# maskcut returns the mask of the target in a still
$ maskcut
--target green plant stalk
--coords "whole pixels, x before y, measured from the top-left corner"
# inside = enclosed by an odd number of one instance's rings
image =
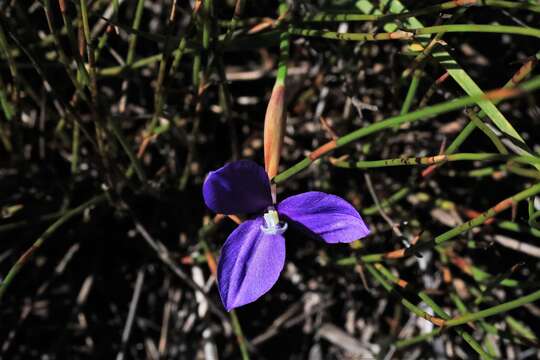
[[[402,115],[409,112],[410,109],[413,101],[416,95],[417,91],[420,81],[422,75],[422,71],[418,70],[415,70],[407,92],[406,97],[403,103],[402,107],[400,111],[400,115]]]
[[[520,9],[529,10],[535,12],[540,12],[540,6],[529,3],[524,2],[522,3],[514,1],[488,0],[471,0],[462,2],[454,1],[449,1],[439,4],[431,6],[426,7],[415,11],[408,12],[404,14],[409,16],[414,15],[421,15],[434,12],[438,12],[442,10],[448,10],[459,7],[480,6],[498,7],[503,8]]]
[[[289,31],[283,31],[280,36],[280,54],[279,61],[275,86],[284,86],[285,84],[288,71],[288,64],[290,48],[290,35]]]
[[[217,21],[217,25],[222,28],[227,28],[228,31],[240,28],[257,25],[266,20],[266,18],[262,17],[249,17],[251,18],[243,19],[237,19],[236,21],[230,20],[219,20]],[[226,39],[230,39],[230,37]]]
[[[11,121],[15,115],[15,111],[14,107],[10,102],[8,98],[8,95],[6,91],[8,87],[6,87],[2,77],[0,73],[0,106],[2,109],[7,120]],[[3,131],[2,127],[1,129],[0,127],[0,131]],[[11,145],[9,145],[9,149],[11,149]]]
[[[72,174],[76,174],[78,171],[79,148],[80,144],[80,128],[78,124],[77,123],[73,123],[73,129],[72,136],[73,134],[72,145],[71,170]]]
[[[242,360],[248,360],[250,359],[248,350],[245,341],[245,339],[242,328],[239,321],[237,316],[235,310],[230,311],[230,318],[234,333],[236,334],[239,347],[241,354]]]
[[[220,36],[220,42],[218,48],[219,51],[227,51],[231,52],[238,51],[243,51],[247,48],[252,49],[267,47],[275,44],[278,45],[279,41],[280,32],[276,30],[250,36],[248,39],[241,37],[226,41],[224,37]],[[135,69],[151,65],[162,60],[162,53],[153,55],[134,61],[129,68],[131,69]],[[125,71],[126,71],[126,66],[118,65],[99,69],[98,74],[100,76],[106,77],[115,76]],[[191,54],[199,50],[198,48],[191,43],[186,43],[184,54]],[[174,50],[173,55],[178,54],[178,50]],[[180,42],[181,38],[177,40]]]
[[[89,132],[85,128],[82,122],[74,108],[68,103],[64,102],[61,96],[56,92],[54,88],[49,86],[48,90],[58,101],[64,108],[66,113],[70,115],[79,125],[84,134],[89,142],[94,146],[97,146],[93,139]],[[46,73],[29,50],[25,47],[13,33],[9,33],[11,38],[26,56],[29,60],[35,70],[40,76],[43,79],[44,83],[50,84],[47,78]],[[27,89],[27,92],[37,101],[37,94],[33,93],[32,89]]]
[[[39,217],[27,220],[22,220],[14,222],[4,224],[0,225],[0,233],[13,230],[18,228],[35,225],[38,223],[42,222],[56,219],[62,216],[66,211],[59,211],[52,213],[43,215]]]
[[[472,133],[476,128],[476,124],[475,123],[471,121],[465,127],[448,147],[445,152],[445,154],[451,154],[455,152]]]
[[[501,154],[508,154],[508,151],[496,134],[485,124],[483,122],[479,116],[473,111],[466,111],[467,116],[468,116],[472,123],[484,133],[492,142],[497,149]]]
[[[415,36],[442,32],[449,33],[456,32],[465,33],[472,32],[485,33],[508,34],[521,35],[535,37],[540,37],[540,29],[520,26],[493,25],[471,24],[453,24],[451,25],[441,25],[421,28],[412,30]]]
[[[129,68],[133,64],[135,53],[138,37],[137,32],[130,34],[129,40],[128,51],[126,59],[126,64]],[[144,6],[145,0],[137,0],[137,3],[133,22],[132,27],[135,31],[139,30],[141,22]]]
[[[367,14],[343,13],[323,12],[307,16],[301,20],[305,23],[316,22],[343,22],[366,21],[380,21],[401,20],[416,16],[448,10],[456,8],[473,6],[484,7],[493,7],[528,10],[534,12],[540,12],[540,6],[531,3],[511,1],[487,0],[471,0],[466,2],[450,1],[416,10],[407,12],[397,15],[382,15]]]
[[[532,236],[540,238],[540,230],[536,229],[532,227],[527,227],[511,221],[499,221],[498,223],[497,221],[497,226],[503,229],[510,231],[521,233],[525,233]]]
[[[399,40],[410,40],[420,35],[457,32],[464,33],[470,32],[481,33],[487,33],[508,34],[521,35],[535,37],[540,37],[540,29],[517,26],[491,25],[467,24],[454,24],[452,25],[442,25],[429,27],[425,27],[408,31],[403,31],[399,30],[392,32],[369,34],[371,33],[342,33],[324,30],[310,29],[293,28],[289,31],[295,35],[310,37],[320,37],[328,39],[350,41],[376,41]]]
[[[311,15],[308,15],[301,19],[302,23],[330,22],[339,22],[372,21],[376,21],[383,17],[382,15],[357,14],[355,13],[339,13],[325,12],[322,12]]]
[[[509,327],[519,335],[526,339],[533,340],[537,340],[537,338],[533,330],[532,330],[527,326],[518,320],[511,316],[506,316],[505,320]]]
[[[430,332],[423,334],[410,338],[407,339],[399,340],[394,344],[397,349],[401,349],[420,343],[428,340],[440,334],[444,330],[441,328],[436,328]]]
[[[419,317],[431,322],[436,322],[441,320],[434,317],[423,310],[405,298],[400,295],[400,303],[410,311]],[[370,264],[365,263],[364,266],[373,277],[380,283],[383,288],[390,293],[395,292],[394,286],[385,280],[384,278],[375,267]]]
[[[105,143],[107,138],[105,122],[98,113],[100,109],[100,104],[98,95],[97,74],[95,64],[93,45],[92,40],[89,23],[89,19],[87,5],[87,0],[80,0],[80,13],[84,37],[86,45],[86,51],[90,81],[91,105],[90,110],[95,126],[96,140],[99,153],[105,168],[109,168],[109,162]]]
[[[539,52],[525,64],[513,75],[511,79],[507,81],[503,88],[513,88],[525,78],[535,67],[540,57],[540,52]],[[455,152],[474,130],[476,127],[477,122],[469,122],[466,126],[454,140],[449,146],[445,152],[446,154],[450,154]],[[482,110],[477,113],[477,117],[481,120],[485,118],[486,114],[484,110]],[[492,102],[496,105],[499,101],[496,100]]]
[[[438,236],[434,240],[435,244],[441,244],[472,228],[482,224],[488,219],[493,217],[500,212],[521,201],[540,193],[540,183],[538,183],[502,201],[498,204],[474,218]]]
[[[461,328],[457,328],[456,331],[471,347],[474,350],[479,354],[482,359],[493,359],[493,357],[484,351],[481,345],[473,338],[471,334]],[[425,302],[433,311],[437,316],[445,320],[450,319],[450,315],[445,312],[441,307],[437,305],[429,295],[425,291],[421,291],[417,293],[421,300]],[[377,263],[373,265],[378,271],[390,281],[397,284],[400,280],[396,277],[387,269],[380,263]]]
[[[196,93],[198,94],[200,88],[201,80],[202,56],[200,52],[196,53],[195,53],[193,60],[192,71],[192,81],[193,87]]]
[[[391,195],[387,198],[381,201],[380,205],[381,209],[385,210],[389,208],[390,206],[404,198],[409,194],[411,189],[408,187],[404,187],[399,190]],[[367,215],[372,215],[377,213],[378,209],[376,205],[374,205],[362,210],[362,214]]]
[[[335,149],[372,134],[376,132],[406,123],[431,118],[438,115],[459,109],[478,102],[482,102],[483,99],[504,98],[514,96],[523,91],[531,91],[540,88],[540,76],[537,76],[517,87],[521,91],[513,91],[506,93],[496,93],[494,97],[493,92],[486,94],[479,94],[472,96],[463,97],[435,105],[412,112],[392,117],[357,130],[339,138],[332,144],[326,148],[318,148],[322,151],[317,152],[317,156],[313,156],[313,153],[301,161],[274,177],[273,181],[278,184],[284,181],[303,170],[313,163],[317,158]]]
[[[449,74],[462,88],[468,95],[473,96],[484,93],[480,88],[460,66],[452,57],[448,52],[443,49],[439,49],[431,55],[437,61],[446,69]],[[492,101],[496,99],[483,98],[479,98],[477,104],[495,124],[500,130],[522,144],[527,148],[522,138],[511,124],[497,108]],[[394,14],[400,14],[407,11],[399,0],[381,0],[380,7],[387,7],[390,12]],[[380,14],[380,11],[374,8],[372,4],[367,0],[358,0],[355,5],[363,12],[368,13]],[[424,28],[423,24],[415,18],[411,17],[404,24],[407,29],[414,30]],[[421,36],[416,39],[425,47],[429,44],[429,38],[424,38]],[[395,29],[395,24],[390,28]]]
[[[52,12],[51,7],[50,0],[44,0],[44,9],[47,23],[50,31],[53,37],[53,42],[56,48],[56,51],[58,55],[58,58],[62,64],[68,76],[75,87],[79,95],[82,99],[87,101],[82,84],[78,80],[74,73],[71,71],[70,62],[60,42],[60,37],[58,32],[54,26],[51,17]]]
[[[68,36],[73,54],[77,65],[79,76],[82,81],[82,85],[86,86],[89,84],[90,80],[80,54],[79,53],[77,45],[77,41],[75,37],[76,32],[72,25],[71,21],[67,17],[66,11],[61,11],[63,21],[66,28],[66,32]]]
[[[96,47],[95,54],[95,59],[96,63],[97,63],[100,57],[102,51],[108,40],[109,36],[109,32],[105,31],[99,39],[98,44]],[[112,20],[116,22],[118,14],[119,8],[119,0],[112,0],[113,8]]]
[[[171,56],[171,52],[169,48],[170,37],[173,24],[169,21],[167,25],[167,33],[166,40],[162,57],[161,57],[156,84],[154,103],[154,114],[147,128],[147,136],[153,133],[163,111],[163,108],[167,94],[167,86],[165,81],[167,73],[172,74],[176,73],[167,67]],[[182,57],[186,42],[184,37],[182,37],[178,46],[178,59],[174,56],[173,62],[178,61],[177,66]],[[171,12],[175,11],[176,2],[172,2]]]
[[[445,322],[445,327],[452,327],[461,325],[496,315],[504,313],[527,304],[540,300],[540,290],[539,290],[530,294],[505,303],[488,308],[477,312],[471,313],[454,318]]]
[[[410,254],[414,254],[419,251],[439,245],[456,237],[462,233],[482,224],[487,220],[491,218],[521,201],[540,193],[540,183],[538,183],[500,202],[491,208],[472,219],[437,236],[433,241],[425,242],[418,242],[403,252],[403,256]],[[378,253],[359,256],[364,263],[380,262],[389,259],[387,253]],[[343,266],[352,265],[356,264],[357,258],[354,256],[339,259],[336,264]],[[514,280],[506,279],[501,282],[502,285],[511,286],[518,283]],[[477,280],[479,280],[475,274],[472,275]],[[481,277],[482,280],[487,278]],[[506,285],[503,283],[507,281]]]
[[[182,37],[178,44],[178,46],[176,50],[172,52],[173,58],[173,60],[170,71],[169,73],[172,75],[176,74],[179,65],[185,52],[186,52],[186,48],[187,42],[186,37]]]
[[[488,273],[473,265],[471,265],[471,275],[474,280],[481,285],[492,282],[496,277]],[[522,286],[522,284],[516,280],[512,279],[504,279],[498,284],[502,286],[514,288]]]
[[[12,56],[12,52],[10,50],[4,30],[1,24],[0,25],[0,50],[2,51],[7,62],[10,73],[13,79],[17,79],[17,73],[18,75],[16,63]],[[54,38],[51,39],[54,41]]]
[[[97,82],[92,41],[89,23],[88,11],[86,1],[88,0],[80,0],[80,5],[82,21],[84,37],[85,38],[88,61],[88,64],[90,80],[90,89],[93,101],[95,106],[97,106]]]
[[[465,314],[469,313],[469,312],[464,302],[454,293],[450,291],[450,297],[455,304],[457,308],[460,313]],[[482,329],[487,333],[498,335],[498,329],[484,321],[481,321],[479,324]],[[493,343],[489,342],[487,338],[485,338],[488,347],[491,355],[497,357]]]
[[[0,54],[3,53],[8,65],[9,71],[13,81],[12,100],[15,105],[13,109],[13,113],[15,115],[19,97],[18,85],[19,81],[19,77],[16,63],[12,56],[12,52],[11,51],[3,28],[0,22]],[[7,108],[11,106],[7,104],[6,106],[7,102],[3,102],[4,110],[7,119],[9,120],[12,118],[8,115],[11,113]],[[5,87],[2,83],[2,89],[5,89]]]
[[[538,180],[540,180],[540,173],[538,170],[534,169],[528,169],[518,166],[517,165],[510,162],[505,166],[505,170],[516,175],[533,179]]]
[[[291,27],[289,31],[292,35],[307,37],[318,37],[335,40],[354,41],[378,41],[401,40],[411,40],[414,35],[410,32],[399,31],[382,33],[341,33],[330,31],[311,29],[304,29]]]
[[[210,43],[212,36],[212,18],[213,0],[204,0],[202,7],[202,20],[203,24],[202,29],[202,41],[203,49],[207,52],[210,48]]]
[[[333,160],[331,162],[334,166],[342,168],[370,168],[389,167],[415,165],[430,165],[444,162],[465,161],[493,161],[491,160],[513,161],[530,164],[540,164],[540,158],[529,156],[511,156],[492,153],[456,153],[458,154],[443,155],[439,155],[423,157],[399,158],[369,161],[358,161],[354,163],[351,163],[347,161]]]
[[[122,133],[120,128],[116,121],[113,118],[110,122],[110,126],[113,133],[122,147],[124,151],[128,157],[131,163],[131,168],[133,168],[139,179],[143,184],[146,180],[146,176],[144,170],[137,157],[128,144]]]
[[[464,8],[473,6],[478,7],[485,7],[483,6],[528,10],[534,12],[540,12],[540,6],[531,1],[527,2],[522,2],[498,0],[472,0],[458,1],[452,0],[446,2],[421,8],[417,10],[402,12],[407,9],[400,3],[390,4],[390,10],[391,14],[383,14],[379,11],[374,11],[375,14],[379,15],[379,21],[392,21],[412,18],[416,16],[458,8]],[[357,2],[357,7],[359,7],[361,11],[365,13],[368,5],[372,6],[370,2],[363,0]],[[380,4],[381,8],[385,8],[389,5],[387,0]],[[417,22],[416,17],[411,22]]]
[[[32,245],[25,253],[21,255],[15,264],[11,268],[3,281],[0,285],[0,303],[3,296],[15,277],[35,253],[42,246],[46,240],[54,234],[62,225],[75,216],[81,213],[88,208],[98,204],[106,200],[106,196],[104,194],[97,196],[77,207],[68,211],[52,224],[45,231]]]
[[[537,237],[540,237],[540,230],[535,229],[535,228],[520,224],[512,221],[502,220],[497,220],[495,223],[496,226],[502,229],[514,232],[521,233]],[[447,208],[455,209],[458,207],[455,203],[446,199],[442,199],[438,198],[435,203],[439,207],[449,209]],[[365,210],[362,212],[365,213]]]

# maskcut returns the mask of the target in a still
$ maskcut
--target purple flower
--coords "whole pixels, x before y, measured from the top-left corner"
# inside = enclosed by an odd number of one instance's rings
[[[270,182],[264,169],[253,161],[241,160],[226,165],[218,170],[210,172],[203,185],[203,195],[206,205],[215,212],[228,215],[237,214],[257,214],[253,217],[241,223],[229,236],[222,249],[218,267],[218,283],[220,296],[225,307],[228,311],[256,300],[271,289],[276,282],[285,264],[285,239],[283,235],[288,226],[298,228],[329,244],[348,243],[367,236],[370,232],[358,212],[347,202],[340,197],[320,192],[312,191],[289,197],[276,205],[272,202]]]

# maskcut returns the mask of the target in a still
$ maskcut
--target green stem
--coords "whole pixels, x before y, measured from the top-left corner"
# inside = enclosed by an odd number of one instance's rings
[[[78,171],[79,148],[80,144],[80,128],[78,124],[77,123],[73,123],[73,132],[71,162],[71,170],[72,174],[76,174]]]
[[[384,33],[341,33],[329,31],[312,29],[290,28],[290,33],[294,35],[309,37],[318,37],[335,40],[356,41],[373,41],[404,40],[409,40],[413,38],[413,33],[409,32],[399,31]]]
[[[412,189],[408,187],[404,187],[399,190],[391,195],[380,203],[380,208],[384,210],[388,209],[392,205],[407,196]],[[374,205],[362,210],[362,214],[367,215],[372,215],[378,212],[378,206]]]
[[[70,64],[70,60],[67,56],[60,42],[60,35],[53,23],[51,16],[52,10],[50,0],[44,0],[44,9],[47,22],[50,31],[53,37],[55,47],[58,54],[58,58],[62,64],[68,76],[75,87],[79,95],[82,99],[87,100],[83,88],[81,84],[77,79],[75,75],[71,70]]]
[[[480,355],[482,359],[493,359],[493,357],[484,351],[481,345],[473,338],[471,334],[460,328],[457,328],[456,331],[471,347],[474,350]],[[449,314],[448,314],[439,306],[434,301],[425,291],[419,291],[418,295],[433,311],[436,315],[445,320],[451,319]],[[391,282],[398,283],[399,279],[396,277],[387,269],[382,265],[382,264],[378,263],[374,265],[377,270]]]
[[[419,242],[407,249],[403,251],[402,256],[407,256],[410,254],[414,254],[419,251],[439,245],[456,237],[462,233],[482,224],[487,220],[491,218],[521,201],[540,193],[540,182],[500,202],[488,210],[468,221],[436,237],[433,241],[425,242]],[[374,254],[361,255],[360,259],[365,263],[379,262],[389,258],[387,253],[378,253]],[[343,266],[354,265],[358,259],[354,256],[337,260],[337,264]],[[514,280],[507,279],[511,282]]]
[[[483,122],[479,116],[473,111],[466,111],[467,116],[468,116],[472,123],[484,133],[492,142],[497,149],[501,154],[508,154],[508,151],[496,134],[485,124]]]
[[[419,317],[431,322],[437,322],[442,320],[435,318],[423,310],[405,298],[400,295],[400,303],[410,311]],[[373,265],[365,263],[364,266],[368,271],[387,291],[391,293],[395,293],[394,286],[384,279],[384,277],[377,271]]]
[[[440,334],[443,330],[442,328],[436,328],[430,332],[416,336],[411,338],[400,340],[395,343],[396,348],[399,349],[405,348],[428,340]]]
[[[346,13],[340,13],[324,12],[313,14],[314,15],[308,15],[302,19],[302,23],[319,22],[343,22],[366,21],[376,21],[378,20],[383,16],[379,15],[362,14]]]
[[[234,332],[237,337],[237,339],[239,346],[242,358],[242,360],[248,360],[250,359],[244,336],[243,331],[237,316],[235,310],[230,311],[230,316],[233,329]]]
[[[439,4],[422,8],[422,9],[411,11],[400,14],[379,15],[369,14],[343,13],[323,12],[307,16],[301,20],[305,23],[314,22],[334,22],[373,21],[379,21],[383,22],[392,20],[405,19],[416,16],[448,10],[456,8],[471,6],[485,7],[493,7],[528,10],[534,12],[540,12],[540,5],[536,5],[532,3],[512,1],[490,0],[480,0],[472,1],[467,2],[449,1]]]
[[[359,129],[337,139],[334,145],[318,153],[317,157],[309,156],[276,176],[273,180],[276,183],[281,183],[303,170],[313,163],[317,158],[335,149],[382,130],[396,126],[407,122],[411,122],[431,118],[437,115],[453,111],[474,103],[487,99],[491,99],[495,98],[500,99],[515,96],[522,91],[508,91],[510,92],[498,93],[495,96],[487,94],[482,94],[471,96],[463,97],[435,105],[412,112],[392,117],[375,123],[363,128]],[[531,91],[540,88],[540,76],[537,76],[532,79],[524,83],[516,89],[525,91]]]
[[[400,115],[402,115],[409,112],[411,106],[416,94],[420,81],[422,74],[421,70],[416,70],[411,81],[410,85],[405,98],[404,102],[400,111]]]
[[[457,153],[459,154],[439,155],[424,157],[399,158],[379,160],[369,161],[359,161],[352,163],[345,160],[332,160],[331,162],[334,166],[342,168],[370,168],[389,167],[413,165],[430,165],[444,162],[463,161],[488,161],[492,160],[513,161],[530,164],[540,164],[540,158],[529,156],[511,156],[492,153]]]
[[[289,31],[285,31],[280,34],[280,54],[278,67],[276,80],[275,85],[285,85],[288,69],[287,64],[289,59],[290,45],[290,35]]]
[[[77,207],[68,211],[45,230],[45,231],[32,245],[26,252],[21,255],[17,261],[12,267],[3,281],[0,285],[0,301],[11,283],[19,272],[46,240],[51,236],[65,223],[72,218],[90,207],[98,204],[106,200],[106,195],[102,194],[102,195],[97,196]]]
[[[448,33],[456,32],[465,33],[471,32],[480,33],[514,34],[535,37],[540,37],[540,29],[517,26],[493,25],[469,24],[454,24],[452,25],[442,25],[429,27],[425,27],[408,31],[403,31],[399,30],[392,32],[370,34],[372,33],[343,33],[323,30],[311,29],[292,28],[290,32],[295,35],[310,37],[320,37],[328,39],[350,41],[376,41],[399,40],[411,40],[416,36],[443,32]]]
[[[133,168],[135,171],[140,181],[143,183],[146,181],[146,176],[142,166],[139,160],[128,144],[126,139],[124,137],[119,126],[115,120],[111,118],[110,125],[111,129],[113,133],[119,142],[129,159],[131,163],[130,169]],[[129,174],[131,170],[128,170],[127,174]]]
[[[138,38],[137,34],[137,30],[139,30],[145,1],[143,0],[138,0],[137,2],[134,19],[132,24],[132,28],[136,31],[130,35],[129,40],[129,44],[128,51],[126,59],[126,64],[128,67],[133,64],[136,47]]]
[[[61,11],[63,21],[66,28],[66,32],[70,41],[71,49],[76,62],[80,78],[81,78],[83,85],[88,85],[90,81],[89,76],[84,65],[83,60],[78,50],[76,35],[76,31],[73,27],[72,22],[69,20],[65,11]],[[64,8],[60,10],[65,10]]]
[[[455,237],[460,234],[484,223],[488,219],[493,217],[500,212],[521,201],[540,193],[540,182],[506,199],[473,219],[466,222],[438,236],[434,240],[435,244],[440,244],[454,238]]]
[[[495,306],[473,313],[465,315],[449,320],[445,322],[445,327],[452,327],[461,325],[488,317],[507,312],[511,310],[530,303],[540,300],[540,290],[539,290],[530,294],[508,302]]]
[[[434,33],[445,32],[449,33],[454,32],[469,32],[488,33],[521,35],[535,37],[540,37],[540,29],[528,27],[518,26],[494,25],[472,24],[455,24],[451,25],[443,25],[419,28],[413,31],[415,35],[433,34]]]
[[[441,48],[436,51],[432,54],[432,58],[445,68],[449,74],[468,95],[473,96],[484,93],[481,89],[461,66],[455,61],[450,53]],[[488,98],[477,101],[478,105],[504,134],[508,135],[521,145],[524,149],[528,149],[523,139],[508,120],[499,110],[494,104],[493,99]],[[398,0],[380,0],[380,8],[386,8],[389,12],[398,17],[407,13],[406,7]],[[364,13],[377,14],[381,13],[378,9],[374,8],[373,4],[367,0],[358,0],[355,5]],[[409,30],[413,31],[425,27],[416,17],[409,17],[407,22],[402,22],[403,26]],[[430,39],[426,37],[421,36],[416,38],[424,47],[428,46]],[[396,29],[398,25],[388,23],[385,27],[388,31]]]

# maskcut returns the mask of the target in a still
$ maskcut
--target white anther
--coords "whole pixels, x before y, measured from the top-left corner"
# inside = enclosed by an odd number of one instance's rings
[[[261,230],[266,234],[272,235],[283,234],[286,230],[289,225],[285,222],[281,222],[278,215],[277,211],[273,207],[269,207],[264,215],[263,215],[265,223],[260,226]]]

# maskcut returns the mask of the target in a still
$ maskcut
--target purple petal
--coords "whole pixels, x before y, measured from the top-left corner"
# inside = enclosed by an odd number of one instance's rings
[[[308,192],[290,197],[278,204],[278,213],[285,216],[290,220],[289,225],[295,225],[308,230],[318,237],[328,243],[348,243],[366,236],[370,234],[370,231],[359,214],[352,205],[340,197],[320,192]]]
[[[219,169],[209,173],[203,185],[203,195],[206,205],[214,212],[228,215],[233,214],[242,214],[259,212],[270,206],[272,202],[270,190],[270,185],[268,177],[263,167],[250,160],[240,160],[226,165]]]
[[[285,262],[285,240],[283,236],[266,234],[259,228],[263,222],[262,217],[242,222],[230,235],[222,248],[218,266],[218,285],[221,298],[227,311],[254,301],[270,290],[278,279]]]

